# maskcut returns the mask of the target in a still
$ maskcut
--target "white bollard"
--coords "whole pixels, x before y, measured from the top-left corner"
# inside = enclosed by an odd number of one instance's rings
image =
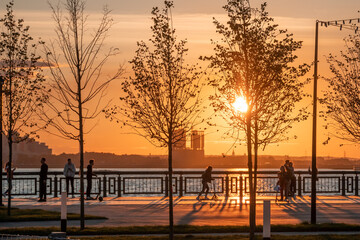
[[[271,222],[270,220],[271,216],[270,211],[271,213],[271,204],[270,200],[264,200],[263,203],[263,240],[270,240],[271,238]]]
[[[67,194],[66,192],[62,192],[61,195],[61,230],[62,232],[66,232],[67,224]]]

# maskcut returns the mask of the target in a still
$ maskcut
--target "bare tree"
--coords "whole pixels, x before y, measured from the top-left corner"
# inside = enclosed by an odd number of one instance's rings
[[[117,49],[111,48],[103,54],[104,42],[112,25],[113,21],[110,15],[110,11],[105,8],[99,26],[91,33],[87,34],[85,8],[85,1],[81,0],[64,0],[61,5],[56,6],[50,5],[53,13],[53,17],[56,26],[55,30],[57,39],[48,45],[44,45],[46,53],[48,65],[51,75],[51,79],[49,84],[52,91],[50,98],[41,116],[44,121],[57,130],[57,133],[48,129],[49,132],[65,138],[79,142],[80,168],[81,213],[81,229],[85,228],[84,215],[84,181],[83,177],[84,163],[84,134],[87,134],[95,125],[85,128],[86,121],[96,118],[107,105],[102,103],[107,88],[112,80],[119,79],[124,69],[120,66],[112,76],[105,78],[102,74],[104,66],[109,58],[119,53]],[[66,15],[63,14],[62,7],[65,9]],[[62,54],[57,54],[58,50]]]
[[[329,88],[321,102],[326,104],[327,109],[325,117],[331,119],[325,127],[330,127],[335,130],[332,135],[338,138],[355,143],[360,143],[360,97],[359,93],[360,85],[360,36],[355,34],[344,39],[346,50],[341,52],[341,58],[330,54],[328,61],[330,65],[330,69],[334,76],[326,79],[329,84]]]
[[[122,104],[107,110],[107,116],[133,128],[138,134],[144,137],[157,147],[167,147],[168,151],[168,170],[169,178],[168,185],[169,205],[170,239],[173,239],[173,224],[172,153],[173,145],[178,142],[185,133],[189,132],[194,125],[199,121],[199,115],[202,110],[199,94],[201,89],[199,82],[201,75],[196,66],[186,64],[185,59],[188,49],[184,47],[187,41],[183,40],[177,41],[172,22],[171,8],[174,6],[172,1],[165,1],[165,6],[161,11],[158,7],[154,7],[152,11],[152,18],[153,24],[151,28],[153,34],[148,44],[142,41],[137,43],[138,47],[135,57],[130,62],[135,75],[122,83],[122,89],[125,96],[120,98]]]
[[[36,52],[37,48],[37,44],[33,43],[33,39],[29,33],[29,26],[24,26],[24,20],[15,18],[13,10],[14,2],[10,1],[6,6],[6,13],[4,17],[0,19],[2,30],[0,37],[0,75],[3,79],[2,90],[4,93],[2,115],[2,127],[3,131],[0,135],[4,134],[7,140],[9,149],[9,167],[11,172],[12,166],[12,162],[13,144],[21,142],[26,140],[38,130],[36,112],[46,99],[44,83],[44,79],[38,64],[39,57]],[[10,215],[11,203],[11,187],[12,183],[10,177],[8,196],[8,215]]]
[[[292,66],[297,57],[293,52],[301,47],[301,42],[294,41],[291,34],[284,30],[278,30],[278,25],[274,24],[266,9],[266,3],[262,4],[260,9],[252,8],[248,0],[229,0],[224,8],[228,15],[229,20],[226,25],[214,19],[214,23],[218,32],[222,38],[218,43],[213,40],[215,55],[203,58],[211,60],[211,67],[215,69],[217,73],[214,77],[210,78],[209,84],[216,88],[216,93],[210,97],[216,112],[222,113],[223,117],[233,129],[235,138],[240,136],[237,132],[245,132],[248,156],[248,162],[250,197],[250,238],[254,240],[256,205],[257,173],[257,160],[259,147],[265,149],[267,145],[287,139],[286,135],[294,122],[306,119],[307,115],[303,108],[295,114],[295,104],[301,100],[304,95],[302,91],[305,82],[301,82],[297,79],[303,75],[310,69],[306,64],[296,67]],[[243,98],[248,108],[241,113],[234,105],[239,98]],[[254,160],[251,159],[254,151]]]

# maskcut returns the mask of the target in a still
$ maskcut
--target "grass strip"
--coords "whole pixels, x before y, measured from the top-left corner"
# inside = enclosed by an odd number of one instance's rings
[[[349,240],[360,239],[360,235],[312,235],[302,236],[304,235],[298,236],[286,236],[274,235],[270,238],[273,240]],[[185,236],[175,236],[175,240],[189,240],[187,239],[196,240],[249,240],[248,236],[231,235],[225,236],[215,236],[207,235],[199,236],[187,235]],[[136,236],[98,236],[96,237],[80,237],[80,239],[93,240],[95,239],[100,240],[161,240],[168,239],[168,237],[163,237],[141,236],[142,237]],[[263,240],[262,236],[256,236],[255,239],[258,240]]]
[[[34,221],[43,221],[60,220],[60,216],[61,216],[60,212],[55,211],[51,211],[39,209],[27,209],[11,208],[11,216],[7,216],[7,208],[5,207],[0,207],[0,222],[11,222]],[[72,213],[68,213],[67,217],[69,221],[70,220],[77,220],[81,219],[79,214]],[[90,215],[85,215],[85,219],[89,220],[92,219],[107,219],[106,217]]]
[[[116,235],[147,234],[168,234],[168,226],[162,225],[160,226],[130,226],[108,227],[88,227],[83,230],[77,227],[67,227],[67,235]],[[343,224],[333,223],[326,223],[313,225],[305,223],[293,225],[271,225],[272,232],[323,232],[330,231],[328,232],[341,231],[360,231],[360,225]],[[207,226],[185,225],[175,225],[175,233],[181,234],[204,233],[204,234],[211,233],[249,233],[249,226]],[[4,228],[0,229],[0,233],[5,234],[20,234],[33,235],[46,236],[53,232],[60,231],[60,228],[56,227],[27,227],[23,228]],[[257,226],[256,231],[258,232],[262,232],[262,226]]]

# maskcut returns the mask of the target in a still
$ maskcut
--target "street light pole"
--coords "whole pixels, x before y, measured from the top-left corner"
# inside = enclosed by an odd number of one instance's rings
[[[311,181],[311,224],[316,224],[316,181],[317,177],[316,156],[316,135],[317,113],[317,88],[318,72],[317,74],[318,68],[318,30],[319,22],[317,19],[316,23],[315,34],[315,48],[314,69],[314,73],[313,106],[313,117],[312,138],[312,169],[311,174],[312,172]]]
[[[313,115],[312,138],[312,158],[311,181],[311,224],[316,224],[316,189],[317,175],[318,173],[316,165],[316,142],[317,108],[317,93],[318,71],[318,38],[319,22],[322,26],[324,25],[325,27],[332,26],[339,27],[340,30],[345,29],[354,30],[355,34],[360,30],[358,25],[360,22],[360,18],[353,18],[351,19],[346,19],[327,21],[322,21],[316,20],[315,33],[315,46],[314,69],[314,78],[313,101]]]

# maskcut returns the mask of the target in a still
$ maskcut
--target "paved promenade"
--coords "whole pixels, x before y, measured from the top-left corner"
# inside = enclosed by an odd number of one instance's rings
[[[86,214],[106,216],[108,220],[86,220],[86,226],[118,226],[141,225],[164,225],[168,224],[168,203],[166,198],[158,197],[122,197],[120,198],[105,198],[104,202],[92,201],[86,201],[85,210]],[[210,225],[248,225],[249,206],[248,203],[239,204],[238,198],[221,198],[220,201],[205,201],[199,202],[193,197],[174,198],[174,210],[175,224]],[[360,197],[350,196],[346,197],[338,196],[332,197],[320,196],[317,202],[317,214],[318,222],[326,222],[359,224],[360,208]],[[272,224],[295,224],[310,220],[310,197],[307,196],[303,197],[298,197],[289,203],[275,204],[274,197],[268,198],[272,200],[271,208]],[[13,207],[53,210],[60,211],[60,202],[59,198],[49,198],[48,202],[44,203],[37,202],[37,199],[12,199]],[[42,221],[38,222],[16,222],[0,223],[0,228],[8,227],[41,226],[60,226],[59,221]],[[79,213],[79,202],[78,198],[70,198],[68,202],[68,212]],[[262,200],[257,201],[257,223],[262,225]],[[79,221],[68,221],[68,226],[79,226]]]

